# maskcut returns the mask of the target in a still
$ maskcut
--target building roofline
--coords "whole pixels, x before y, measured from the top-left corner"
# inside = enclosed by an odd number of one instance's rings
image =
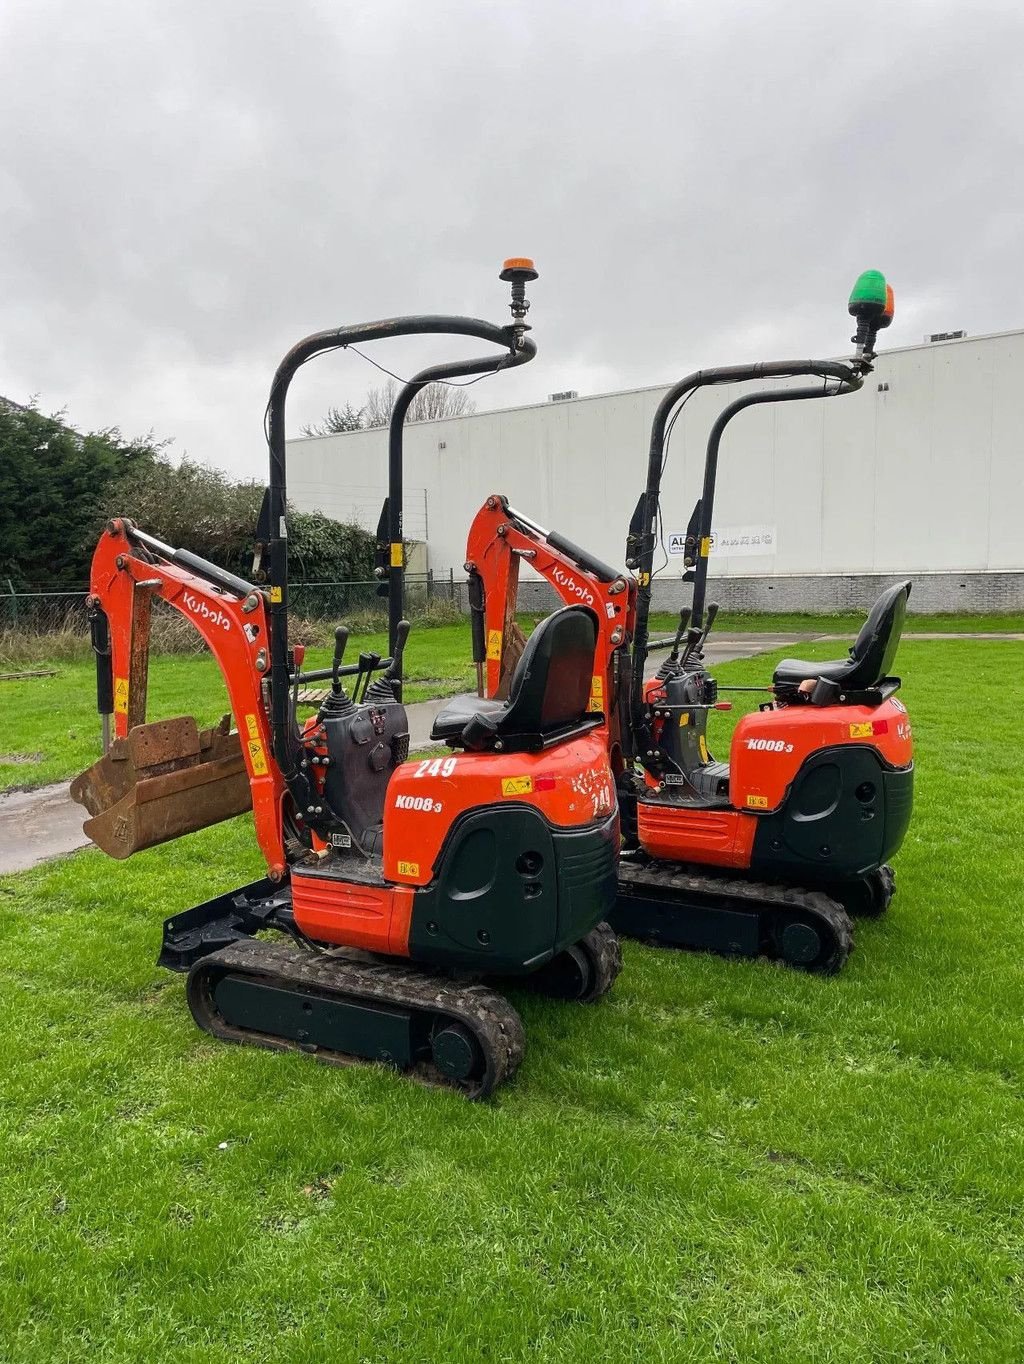
[[[654,392],[664,392],[678,380],[672,379],[664,382],[583,395],[576,398],[523,403],[453,416],[429,419],[411,424],[417,426],[435,425],[455,421],[469,421],[498,414],[533,410],[538,408],[553,409],[618,397]],[[1024,335],[1024,327],[977,334],[940,341],[924,341],[877,351],[878,358],[914,351],[965,345],[1008,337]],[[367,434],[373,430],[386,432],[387,427],[377,427],[351,432],[338,432],[325,435],[302,435],[288,438],[288,444],[311,441],[333,439],[338,436]],[[846,358],[833,356],[828,358]]]

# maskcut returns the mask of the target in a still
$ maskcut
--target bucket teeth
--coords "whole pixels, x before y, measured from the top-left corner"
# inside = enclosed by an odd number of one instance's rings
[[[86,835],[110,856],[122,860],[133,853],[205,828],[251,808],[251,792],[238,734],[228,732],[223,725],[199,731],[194,717],[185,716],[134,727],[126,738],[114,740],[106,754],[71,782],[71,797],[85,807],[91,817],[82,825]]]

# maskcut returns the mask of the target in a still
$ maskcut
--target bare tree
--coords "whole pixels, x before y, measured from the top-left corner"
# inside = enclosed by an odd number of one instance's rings
[[[411,405],[408,418],[409,422],[416,422],[468,415],[475,411],[475,403],[470,400],[463,387],[440,383],[431,383],[417,393]],[[394,380],[388,380],[383,386],[369,390],[362,412],[364,425],[369,428],[383,427],[389,424],[399,389]]]
[[[304,426],[301,433],[306,436],[321,436],[389,426],[399,390],[395,381],[390,379],[381,386],[368,390],[363,405],[357,410],[348,402],[343,409],[331,407],[322,422]],[[432,383],[419,391],[413,399],[408,416],[410,423],[468,415],[476,410],[476,404],[469,399],[463,387],[440,383]]]

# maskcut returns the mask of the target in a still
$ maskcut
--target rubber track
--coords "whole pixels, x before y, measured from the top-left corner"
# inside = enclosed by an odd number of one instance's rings
[[[608,993],[622,969],[622,953],[618,936],[608,923],[601,922],[580,940],[578,945],[586,954],[594,967],[594,981],[590,990],[579,1001],[587,1003],[596,1001]]]
[[[185,988],[195,1023],[218,1039],[284,1051],[305,1051],[330,1064],[378,1064],[357,1056],[294,1042],[290,1039],[233,1027],[218,1014],[211,989],[224,974],[238,974],[280,988],[385,1007],[393,1006],[464,1024],[477,1039],[487,1063],[480,1079],[465,1083],[448,1080],[428,1061],[421,1061],[404,1073],[426,1085],[455,1088],[472,1100],[484,1098],[513,1075],[525,1053],[525,1033],[521,1018],[504,997],[482,985],[433,976],[404,965],[352,959],[339,953],[318,954],[263,940],[237,942],[194,963]]]
[[[775,914],[789,910],[795,910],[816,920],[832,938],[832,947],[825,958],[810,968],[817,974],[834,974],[842,968],[854,946],[852,920],[840,904],[823,892],[729,877],[725,874],[698,872],[675,863],[653,862],[643,863],[624,858],[619,864],[618,882],[641,893],[646,889],[664,893],[667,901],[674,895],[694,894],[706,898],[719,898],[748,905],[751,912]],[[782,959],[779,953],[768,953],[775,959]]]

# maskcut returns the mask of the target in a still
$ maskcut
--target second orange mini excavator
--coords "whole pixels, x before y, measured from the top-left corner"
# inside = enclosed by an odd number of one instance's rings
[[[830,974],[842,968],[853,945],[853,915],[879,915],[890,902],[895,882],[888,860],[900,847],[912,813],[913,767],[910,721],[891,672],[911,583],[895,583],[878,599],[847,658],[828,662],[786,660],[775,669],[766,700],[734,728],[729,762],[716,761],[708,747],[708,716],[731,707],[705,664],[704,646],[719,608],[705,603],[720,439],[733,416],[753,405],[824,398],[855,392],[871,369],[876,335],[892,318],[892,290],[876,270],[859,277],[848,306],[857,323],[854,356],[847,360],[780,361],[700,371],[673,385],[658,406],[651,433],[647,479],[627,539],[625,572],[607,565],[556,531],[545,530],[498,495],[487,498],[470,530],[466,554],[479,692],[497,707],[507,692],[526,642],[516,622],[520,564],[526,564],[549,584],[562,602],[594,611],[599,627],[588,708],[600,717],[616,782],[624,842],[613,922],[618,931],[663,945],[774,958],[805,971]],[[670,427],[686,398],[702,386],[802,376],[818,379],[814,384],[747,391],[730,403],[715,421],[707,444],[703,490],[687,531],[687,579],[694,589],[674,639],[651,643],[648,627],[655,548],[659,541],[661,482]],[[461,746],[460,715],[480,702],[467,697],[441,713],[433,737]],[[656,649],[672,649],[652,676],[647,661]]]

